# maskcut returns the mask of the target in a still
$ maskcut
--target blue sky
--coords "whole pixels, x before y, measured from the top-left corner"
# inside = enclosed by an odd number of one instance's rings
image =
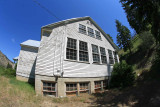
[[[48,13],[38,5],[32,0],[0,0],[0,37],[1,35],[0,42],[0,49],[11,61],[15,57],[19,55],[20,49],[20,43],[29,39],[37,40],[41,41],[40,40],[41,27],[45,25],[59,21],[54,17]],[[117,19],[124,25],[128,27],[131,31],[133,34],[133,31],[129,25],[124,11],[119,2],[119,0],[37,0],[40,4],[46,7],[59,18],[62,20],[78,17],[90,16],[106,33],[111,35],[112,36],[115,43],[116,43],[116,37],[117,33],[115,24],[115,20]]]

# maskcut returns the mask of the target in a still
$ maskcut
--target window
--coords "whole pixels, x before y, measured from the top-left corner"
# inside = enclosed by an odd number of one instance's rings
[[[77,84],[75,83],[67,83],[66,86],[66,91],[77,91]]]
[[[114,62],[112,52],[111,50],[108,50],[109,58],[109,62],[110,64],[114,64]]]
[[[99,55],[98,46],[92,44],[92,49],[93,61],[95,63],[99,63],[100,61]]]
[[[76,40],[74,39],[68,38],[67,45],[66,58],[69,59],[73,60],[77,60],[77,53],[76,44]]]
[[[107,86],[107,80],[104,80],[103,83],[103,87],[106,88]]]
[[[86,42],[84,42],[80,41],[79,44],[79,61],[87,61],[87,63],[89,58],[88,57],[88,47]]]
[[[95,81],[95,89],[97,89],[101,88],[101,81]]]
[[[94,37],[94,30],[92,28],[88,27],[88,35],[92,37]]]
[[[101,59],[102,63],[107,63],[106,56],[105,48],[100,47]]]
[[[101,40],[100,32],[95,30],[95,34],[97,39]]]
[[[88,91],[89,89],[89,83],[80,83],[80,91]]]
[[[83,34],[86,34],[86,26],[85,26],[81,24],[79,24],[79,32]]]
[[[117,54],[118,53],[114,52],[113,51],[114,55],[115,62],[118,62],[117,55]]]
[[[43,82],[43,94],[46,95],[56,95],[56,84],[55,86],[56,83],[47,82]]]

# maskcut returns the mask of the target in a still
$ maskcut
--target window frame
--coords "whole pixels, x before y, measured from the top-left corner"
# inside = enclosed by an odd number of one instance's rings
[[[94,30],[92,28],[88,27],[87,28],[88,32],[88,36],[95,38]]]
[[[69,82],[65,83],[66,85],[66,92],[77,92],[78,91],[77,88],[77,83],[68,83]],[[71,86],[70,85],[72,84],[73,86],[73,87],[68,87],[69,89],[68,91],[67,89],[67,85]],[[76,90],[70,90],[71,88],[74,89]],[[74,86],[75,85],[75,88]]]
[[[100,31],[95,30],[95,35],[96,39],[101,40],[102,40],[101,36]]]
[[[95,86],[94,89],[101,89],[102,87],[101,81],[94,81]],[[100,83],[100,84],[99,85],[99,83]]]
[[[86,26],[82,24],[79,24],[79,33],[83,34],[87,34]]]
[[[99,47],[97,45],[91,44],[92,50],[92,55],[93,63],[97,63],[100,64],[100,58]],[[94,61],[94,55],[98,56],[98,61]],[[94,52],[93,50],[93,46],[97,47],[97,52]]]
[[[89,91],[89,82],[80,82],[79,85],[79,92]],[[80,85],[85,84],[83,87]],[[87,85],[86,86],[86,84],[87,84]]]
[[[79,41],[79,60],[81,62],[89,62],[89,56],[88,47],[88,43],[83,41]],[[86,53],[87,57],[86,59],[88,60],[81,60],[81,58],[84,59],[82,58],[86,58],[84,57],[80,57],[81,55],[80,54],[82,53],[80,52],[85,53]],[[81,43],[84,43],[84,46],[86,43],[86,49],[84,48],[85,49],[81,49],[81,45],[82,47]],[[82,55],[83,56],[85,54]]]
[[[57,87],[56,84],[57,86],[56,82],[50,81],[42,81],[42,91],[43,95],[45,96],[46,95],[51,95],[49,94],[44,94],[45,93],[52,93],[53,96],[56,96],[57,91]],[[44,83],[48,84],[52,84],[51,85],[51,86],[44,86]],[[52,90],[44,90],[44,88],[51,88],[51,89]],[[54,88],[54,92],[52,89],[53,88]],[[54,86],[52,86],[53,85],[54,83]]]
[[[107,64],[107,59],[106,52],[105,48],[101,47],[100,48],[101,60],[102,65],[103,64]],[[103,58],[105,57],[106,62],[103,62]],[[102,54],[102,49],[104,49],[104,54]]]
[[[115,63],[118,63],[117,53],[114,51],[113,50],[114,59]]]
[[[112,50],[108,49],[109,60],[109,64],[114,64],[114,61]],[[112,61],[113,63],[111,63]],[[110,53],[111,53],[111,54],[110,55]]]
[[[69,60],[77,61],[78,57],[78,55],[77,51],[78,53],[77,48],[77,39],[75,39],[67,37],[67,42],[66,49],[66,53],[65,53],[66,55],[66,59]],[[75,44],[75,46],[68,47],[69,42],[70,42],[69,39],[72,41],[73,39],[75,42],[76,43],[69,43],[71,44],[69,45]],[[72,52],[73,54],[76,53],[74,57],[73,55],[73,57],[72,59],[71,57],[72,55],[67,53],[71,53]],[[75,59],[73,58],[75,57]]]

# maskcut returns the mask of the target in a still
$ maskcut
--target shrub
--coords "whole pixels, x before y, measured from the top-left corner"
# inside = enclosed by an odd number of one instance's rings
[[[12,66],[9,62],[7,65],[7,68],[12,68]]]
[[[133,73],[133,70],[131,65],[129,65],[123,60],[122,62],[118,63],[115,64],[113,68],[113,72],[112,72],[110,84],[111,88],[122,88],[133,85],[134,83],[135,77],[135,73]]]
[[[141,45],[139,46],[139,50],[143,51],[147,51],[154,43],[154,39],[152,34],[148,31],[144,31],[146,32],[142,32],[140,35],[140,38],[142,41]]]
[[[0,67],[0,75],[7,77],[15,77],[16,75],[16,71],[10,68],[8,68]]]

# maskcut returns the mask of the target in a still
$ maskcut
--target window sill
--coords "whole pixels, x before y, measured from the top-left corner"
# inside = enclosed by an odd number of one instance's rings
[[[93,62],[92,64],[101,65],[103,64],[97,62]]]
[[[88,62],[84,61],[80,61],[68,59],[63,60],[66,61],[68,61],[73,62],[82,63],[91,64]]]
[[[76,61],[79,63],[83,63],[90,64],[89,62],[83,61]]]

